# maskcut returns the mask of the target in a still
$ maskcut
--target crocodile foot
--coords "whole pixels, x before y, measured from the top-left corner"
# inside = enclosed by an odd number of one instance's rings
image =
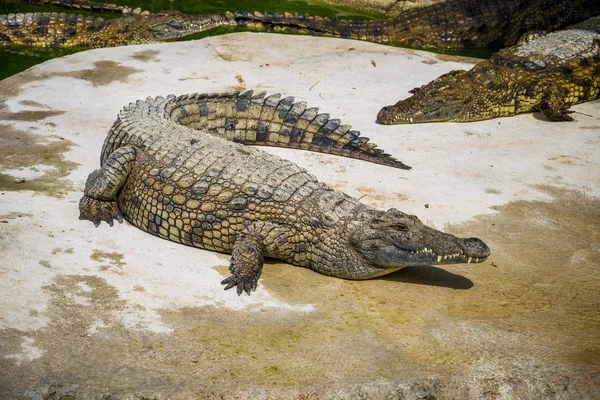
[[[237,286],[236,290],[238,295],[241,295],[244,290],[249,296],[251,293],[251,291],[256,291],[259,276],[244,276],[240,274],[235,273],[228,277],[221,282],[221,284],[226,285],[224,289],[226,290],[230,289],[235,286]]]
[[[231,276],[223,280],[221,284],[226,285],[224,289],[227,290],[236,286],[237,294],[241,295],[244,290],[249,295],[256,290],[258,281],[260,277],[264,260],[261,248],[260,237],[251,235],[245,235],[238,238],[234,244],[230,266]]]
[[[92,221],[97,228],[103,220],[111,226],[113,226],[113,219],[116,219],[119,223],[123,223],[123,217],[115,201],[104,201],[95,199],[86,195],[84,195],[80,201],[79,205],[80,213],[79,219]]]

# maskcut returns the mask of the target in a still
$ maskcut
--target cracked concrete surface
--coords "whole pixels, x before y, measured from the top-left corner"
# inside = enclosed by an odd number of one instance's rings
[[[600,176],[600,101],[575,106],[574,123],[548,123],[536,114],[465,124],[384,126],[373,123],[379,107],[409,96],[408,91],[454,68],[471,68],[469,60],[345,40],[283,35],[242,33],[187,42],[93,50],[49,61],[0,83],[0,398],[56,399],[63,398],[131,399],[246,398],[318,399],[517,398],[592,398],[600,396]],[[264,149],[294,161],[334,187],[379,208],[394,207],[417,215],[428,224],[458,235],[480,237],[493,249],[485,264],[422,268],[408,267],[391,275],[368,281],[345,281],[274,261],[266,264],[256,293],[249,297],[223,291],[219,282],[226,275],[229,256],[178,245],[151,236],[126,223],[112,228],[79,221],[77,205],[87,174],[97,167],[102,142],[119,109],[130,101],[158,95],[241,90],[245,88],[292,95],[350,125],[414,168],[407,172],[333,156],[283,149]]]

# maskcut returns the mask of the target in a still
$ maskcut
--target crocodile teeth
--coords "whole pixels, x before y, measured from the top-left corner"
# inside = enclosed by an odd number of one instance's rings
[[[437,262],[440,262],[442,260],[442,256],[440,255],[438,255],[437,258]]]
[[[467,263],[471,263],[472,259],[473,258],[469,257],[468,256]]]

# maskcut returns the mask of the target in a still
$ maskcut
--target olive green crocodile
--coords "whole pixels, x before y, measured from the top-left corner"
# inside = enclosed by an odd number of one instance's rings
[[[187,15],[177,12],[164,12],[156,14],[142,15],[133,15],[112,19],[106,19],[98,17],[73,14],[43,12],[39,13],[16,14],[0,15],[0,46],[74,47],[84,49],[159,42],[177,38],[197,32],[202,32],[218,25],[211,17]]]
[[[534,31],[553,31],[571,23],[577,22],[600,13],[600,2],[596,0],[447,0],[436,4],[408,9],[392,19],[365,21],[337,20],[290,13],[278,14],[256,12],[252,13],[226,13],[223,18],[230,24],[256,30],[270,30],[355,39],[381,43],[409,46],[415,48],[435,48],[439,49],[464,48],[505,47],[516,43],[523,34]]]
[[[97,11],[106,12],[116,12],[124,14],[138,14],[145,15],[150,13],[139,8],[132,8],[112,3],[103,3],[84,0],[22,0],[25,2],[37,4],[56,6],[79,10]]]
[[[450,72],[421,87],[412,90],[412,97],[398,101],[395,105],[384,107],[377,116],[378,123],[395,124],[445,121],[468,122],[518,114],[533,111],[542,111],[551,121],[569,121],[573,118],[567,114],[571,105],[598,98],[600,91],[600,34],[591,30],[567,29],[529,39],[526,43],[502,50],[491,58],[478,64],[469,71],[459,70]]]
[[[364,40],[379,43],[403,45],[418,48],[477,48],[512,45],[526,32],[555,30],[567,24],[576,22],[600,13],[600,3],[596,0],[448,0],[442,3],[410,9],[391,19],[367,21],[340,20],[287,13],[234,13],[216,14],[204,17],[171,12],[161,13],[156,17],[150,15],[125,17],[112,20],[96,19],[89,17],[68,17],[63,14],[12,14],[0,16],[0,45],[23,44],[27,45],[97,47],[142,43],[171,39],[210,29],[222,25],[234,25],[253,30],[271,30]],[[59,4],[70,7],[131,12],[129,8],[108,4],[70,0],[41,0],[36,2]]]
[[[270,145],[312,150],[354,157],[399,168],[407,166],[372,147],[356,132],[301,102],[294,103],[293,99],[247,92],[242,94],[235,93],[174,96],[151,98],[131,104],[122,110],[106,138],[101,155],[101,168],[89,175],[80,205],[80,219],[92,220],[97,227],[101,222],[126,219],[139,228],[154,235],[190,246],[232,254],[230,269],[232,274],[222,282],[226,289],[236,287],[238,293],[255,291],[262,269],[264,257],[272,257],[328,275],[351,279],[365,279],[387,274],[408,265],[421,265],[481,262],[489,255],[489,248],[477,238],[461,239],[426,226],[415,217],[396,210],[380,211],[332,189],[293,163],[240,143]]]

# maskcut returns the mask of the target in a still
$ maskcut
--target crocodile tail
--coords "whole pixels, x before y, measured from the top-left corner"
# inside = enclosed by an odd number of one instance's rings
[[[287,13],[265,13],[257,12],[251,13],[227,12],[221,16],[227,20],[228,24],[252,30],[310,34],[316,36],[324,36],[354,39],[379,43],[388,43],[393,41],[390,35],[393,29],[393,20],[341,20],[317,16]]]
[[[206,130],[212,134],[232,141],[249,145],[260,145],[300,149],[337,155],[364,160],[401,169],[411,168],[380,149],[348,125],[342,125],[338,119],[330,119],[329,114],[319,113],[317,108],[308,108],[305,102],[295,102],[293,97],[282,97],[278,94],[265,97],[264,91],[255,95],[252,90],[242,93],[237,92],[218,94],[192,94],[169,98],[172,102],[165,108],[169,118],[174,122],[193,129]]]

